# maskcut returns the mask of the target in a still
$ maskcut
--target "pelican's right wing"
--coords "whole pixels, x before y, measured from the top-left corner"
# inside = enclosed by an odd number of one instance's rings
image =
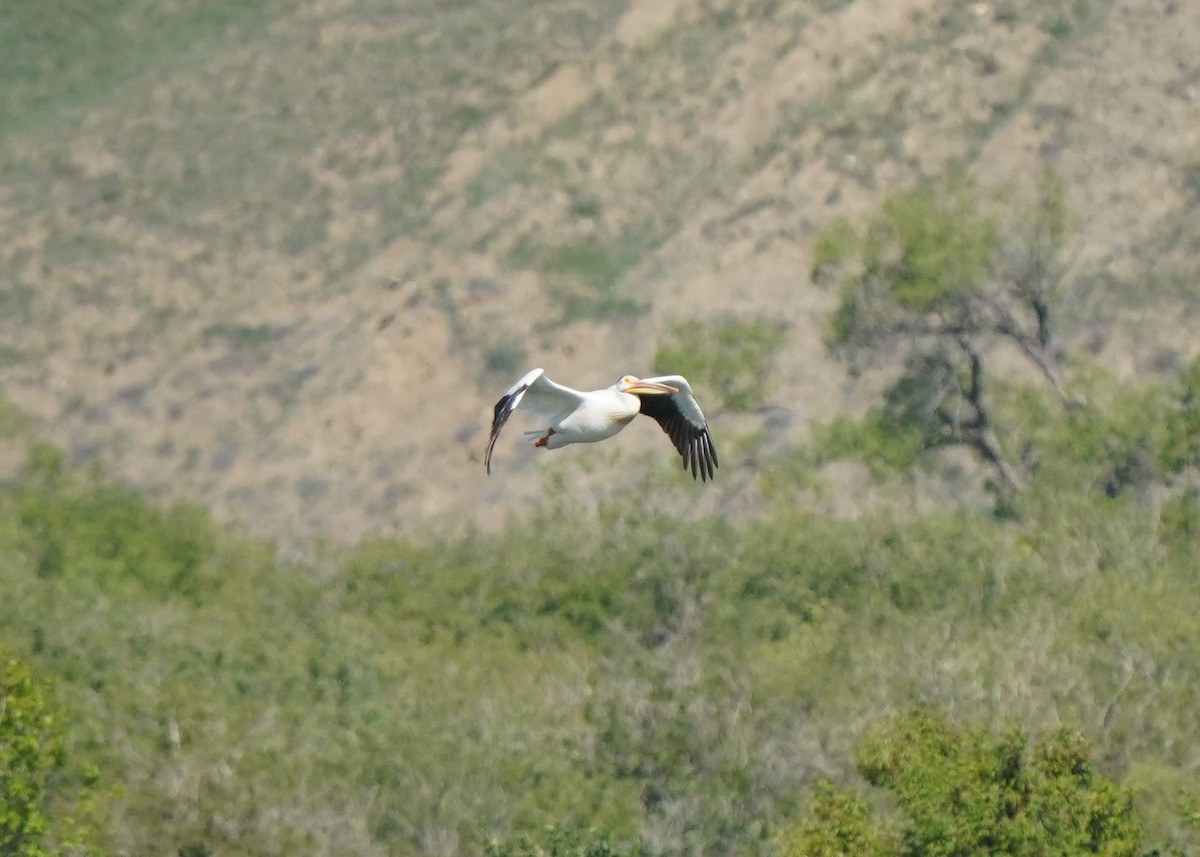
[[[669,396],[640,396],[640,412],[654,418],[668,435],[682,457],[684,470],[691,468],[694,479],[698,474],[702,482],[714,478],[718,460],[705,417],[687,380],[681,374],[642,379],[646,382],[663,384],[676,388],[677,392]]]
[[[496,404],[485,459],[485,466],[489,475],[492,452],[501,431],[513,411],[519,409],[531,412],[551,421],[576,409],[583,401],[582,395],[577,391],[554,382],[547,378],[543,369],[537,368],[530,371],[510,388],[506,392]]]

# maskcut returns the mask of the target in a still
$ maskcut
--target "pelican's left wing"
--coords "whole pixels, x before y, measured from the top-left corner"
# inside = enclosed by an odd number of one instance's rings
[[[530,371],[506,391],[494,408],[494,415],[485,460],[486,471],[490,474],[490,462],[495,444],[503,427],[514,410],[519,409],[529,411],[551,421],[573,411],[581,404],[583,397],[579,392],[551,381],[540,367]]]
[[[718,459],[705,418],[689,384],[683,376],[673,375],[642,379],[644,381],[667,385],[679,389],[676,393],[669,395],[640,396],[640,412],[654,418],[663,428],[682,457],[684,470],[691,468],[694,478],[698,475],[704,481],[714,477],[714,472],[718,464]]]

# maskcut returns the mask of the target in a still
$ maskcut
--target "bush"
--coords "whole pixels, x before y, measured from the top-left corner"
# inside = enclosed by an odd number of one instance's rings
[[[1078,733],[1062,731],[1033,746],[1020,730],[995,738],[981,732],[958,732],[933,715],[918,712],[890,721],[863,743],[857,768],[870,784],[890,791],[906,818],[898,826],[879,821],[859,798],[826,786],[818,791],[812,805],[812,817],[795,837],[785,841],[784,856],[847,854],[894,855],[900,857],[1002,854],[1012,857],[1043,857],[1093,854],[1108,857],[1132,857],[1140,852],[1143,830],[1129,792],[1100,775],[1089,758],[1085,740]]]
[[[60,452],[44,444],[33,447],[18,500],[23,548],[33,559],[40,578],[91,578],[113,588],[137,586],[163,597],[177,595],[197,599],[220,583],[220,574],[210,566],[215,544],[215,531],[202,510],[182,504],[163,512],[147,504],[133,492],[97,477],[84,487],[64,476]]]
[[[64,760],[61,735],[56,714],[26,667],[13,657],[0,652],[0,854],[39,857],[48,853],[40,844],[49,822],[43,810],[50,775],[62,767]]]
[[[66,769],[62,716],[27,667],[19,660],[0,648],[0,855],[7,857],[48,857],[61,851],[48,843],[52,828],[70,832],[62,848],[78,852],[98,853],[82,841],[85,837],[70,819],[57,819],[56,825],[47,811],[53,780]]]

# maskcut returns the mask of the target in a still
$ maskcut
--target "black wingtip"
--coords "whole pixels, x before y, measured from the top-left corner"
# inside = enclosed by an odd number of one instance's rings
[[[524,391],[528,389],[528,383],[511,392],[507,393],[498,400],[494,407],[493,418],[488,445],[485,456],[485,472],[490,476],[490,463],[494,448],[501,430],[507,421]]]

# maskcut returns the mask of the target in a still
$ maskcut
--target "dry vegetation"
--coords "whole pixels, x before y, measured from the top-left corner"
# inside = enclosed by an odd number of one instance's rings
[[[0,659],[32,718],[57,699],[66,755],[27,755],[58,843],[79,835],[111,854],[536,855],[545,825],[565,825],[560,845],[593,825],[642,855],[798,855],[821,839],[805,806],[815,792],[832,818],[868,811],[820,781],[859,790],[888,823],[862,834],[880,854],[900,854],[897,804],[868,790],[853,748],[883,720],[916,707],[938,712],[972,760],[1005,756],[989,737],[1016,725],[1037,738],[1063,727],[1083,733],[1127,850],[1195,848],[1200,645],[1195,578],[1200,530],[1200,392],[1195,275],[1200,257],[1200,4],[1161,0],[463,0],[69,0],[12,4],[0,28]],[[531,364],[566,382],[600,386],[620,372],[687,371],[706,406],[722,456],[715,484],[682,479],[655,425],[634,426],[612,445],[540,456],[511,437],[488,480],[480,456],[496,393]],[[1043,369],[1013,357],[983,303],[957,362],[941,358],[964,292],[986,301],[1048,175],[1058,177],[1052,283],[1000,294],[1010,309],[1031,296]],[[950,176],[967,195],[938,220],[910,214]],[[939,383],[897,400],[903,370],[934,367]],[[870,349],[872,373],[848,372],[828,344]],[[865,329],[830,322],[869,302],[884,313]],[[983,448],[1017,475],[990,495]],[[895,288],[925,241],[920,294]],[[814,261],[843,265],[833,289],[813,281]],[[976,255],[957,269],[939,251],[960,243]],[[928,326],[896,348],[916,310]],[[45,695],[27,679],[26,666],[54,683]],[[900,224],[874,245],[872,227]]]
[[[10,25],[10,112],[0,153],[0,375],[6,393],[80,464],[95,459],[153,494],[197,499],[255,532],[298,545],[330,532],[347,539],[455,520],[498,522],[539,495],[555,465],[581,471],[577,455],[551,462],[510,447],[506,468],[486,482],[478,458],[490,400],[517,370],[535,364],[582,385],[607,383],[610,372],[648,371],[658,346],[679,324],[768,319],[788,326],[760,417],[715,412],[716,430],[750,453],[768,418],[789,443],[804,435],[808,417],[825,417],[855,403],[819,341],[830,298],[809,282],[811,238],[836,216],[866,213],[888,190],[955,169],[1020,189],[1047,164],[1063,175],[1078,222],[1067,254],[1074,264],[1061,334],[1128,376],[1182,364],[1193,345],[1189,265],[1196,251],[1195,7],[1167,2],[649,2],[394,3],[292,0],[272,3],[89,4],[77,17],[28,10]],[[755,493],[731,479],[709,492],[699,508],[753,509]],[[619,456],[661,452],[661,438],[651,431],[623,437]],[[584,481],[599,498],[621,489],[621,478],[597,472]],[[87,25],[109,35],[121,62],[75,33]],[[691,488],[664,502],[692,506]]]

